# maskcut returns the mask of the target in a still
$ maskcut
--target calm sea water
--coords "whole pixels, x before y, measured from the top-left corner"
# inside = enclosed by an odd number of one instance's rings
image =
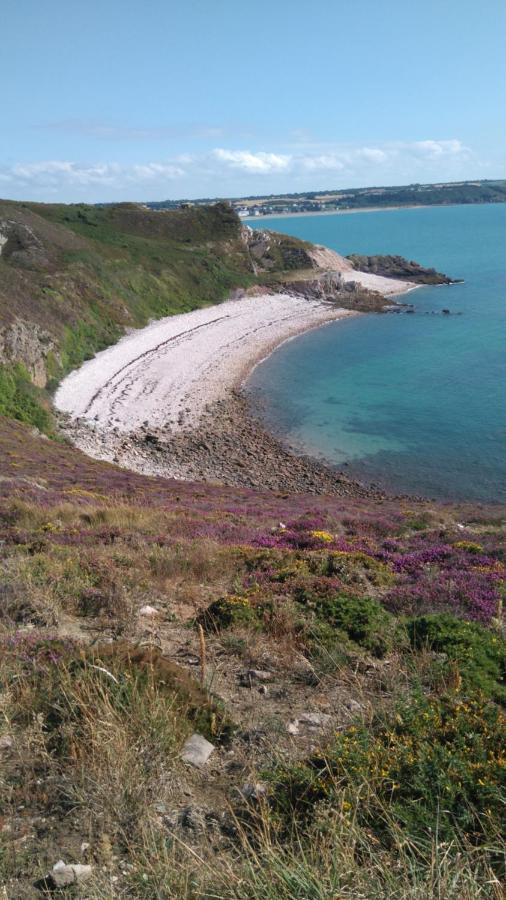
[[[416,315],[368,315],[346,322],[338,322],[302,336],[284,345],[254,371],[248,386],[262,398],[267,423],[290,442],[334,463],[346,464],[347,474],[392,489],[433,497],[506,501],[506,204],[421,209],[274,219],[254,223],[254,227],[267,227],[332,247],[342,253],[397,253],[465,280],[465,284],[419,289],[408,296],[416,308]],[[448,307],[455,315],[447,317],[431,313]]]

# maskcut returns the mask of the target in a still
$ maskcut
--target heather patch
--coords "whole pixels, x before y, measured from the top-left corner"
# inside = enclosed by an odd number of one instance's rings
[[[81,616],[102,614],[107,616],[122,617],[127,615],[129,607],[128,577],[123,568],[119,571],[115,565],[113,554],[98,548],[87,550],[62,547],[46,547],[40,546],[31,547],[25,554],[11,558],[4,568],[5,583],[10,586],[12,594],[11,609],[15,610],[16,600],[21,610],[29,602],[35,611],[44,609],[51,612],[56,621],[63,610]],[[33,617],[24,615],[23,620],[33,622]]]
[[[1,653],[3,662],[7,668],[11,665],[20,666],[25,673],[46,673],[53,666],[57,666],[69,660],[76,651],[76,645],[74,641],[62,638],[56,634],[49,631],[36,631],[25,632],[17,630],[5,635],[0,638]]]
[[[384,601],[387,608],[396,613],[418,614],[445,611],[488,624],[497,614],[497,609],[504,592],[504,580],[502,572],[498,577],[494,571],[477,571],[472,568],[441,570],[437,569],[418,571],[408,577],[400,576],[395,586],[387,594]]]

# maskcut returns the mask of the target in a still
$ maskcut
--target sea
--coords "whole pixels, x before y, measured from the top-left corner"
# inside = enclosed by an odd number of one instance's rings
[[[368,314],[332,323],[285,343],[253,371],[246,388],[269,428],[291,446],[343,468],[348,476],[393,492],[446,500],[506,501],[506,204],[419,208],[272,218],[247,223],[254,227],[284,232],[331,248],[342,254],[399,254],[464,281],[450,286],[421,287],[402,298],[415,306],[414,314]]]

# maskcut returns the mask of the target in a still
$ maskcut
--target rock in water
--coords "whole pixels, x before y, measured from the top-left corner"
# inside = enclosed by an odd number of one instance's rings
[[[413,282],[420,284],[448,284],[455,283],[459,279],[453,279],[445,274],[438,272],[433,268],[427,268],[412,260],[408,260],[398,255],[380,255],[368,256],[357,254],[353,254],[347,257],[356,270],[385,277]]]

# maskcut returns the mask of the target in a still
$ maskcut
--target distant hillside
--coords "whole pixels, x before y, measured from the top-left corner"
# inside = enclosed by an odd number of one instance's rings
[[[233,198],[234,205],[251,209],[256,208],[260,215],[279,212],[315,211],[338,208],[343,210],[350,209],[422,205],[444,205],[506,202],[506,180],[480,180],[478,181],[450,182],[434,184],[413,184],[401,186],[371,187],[347,189],[332,189],[320,191],[271,195],[255,195],[238,198]],[[168,200],[146,204],[152,209],[176,208],[182,201]],[[208,199],[192,201],[197,205],[210,202]]]

